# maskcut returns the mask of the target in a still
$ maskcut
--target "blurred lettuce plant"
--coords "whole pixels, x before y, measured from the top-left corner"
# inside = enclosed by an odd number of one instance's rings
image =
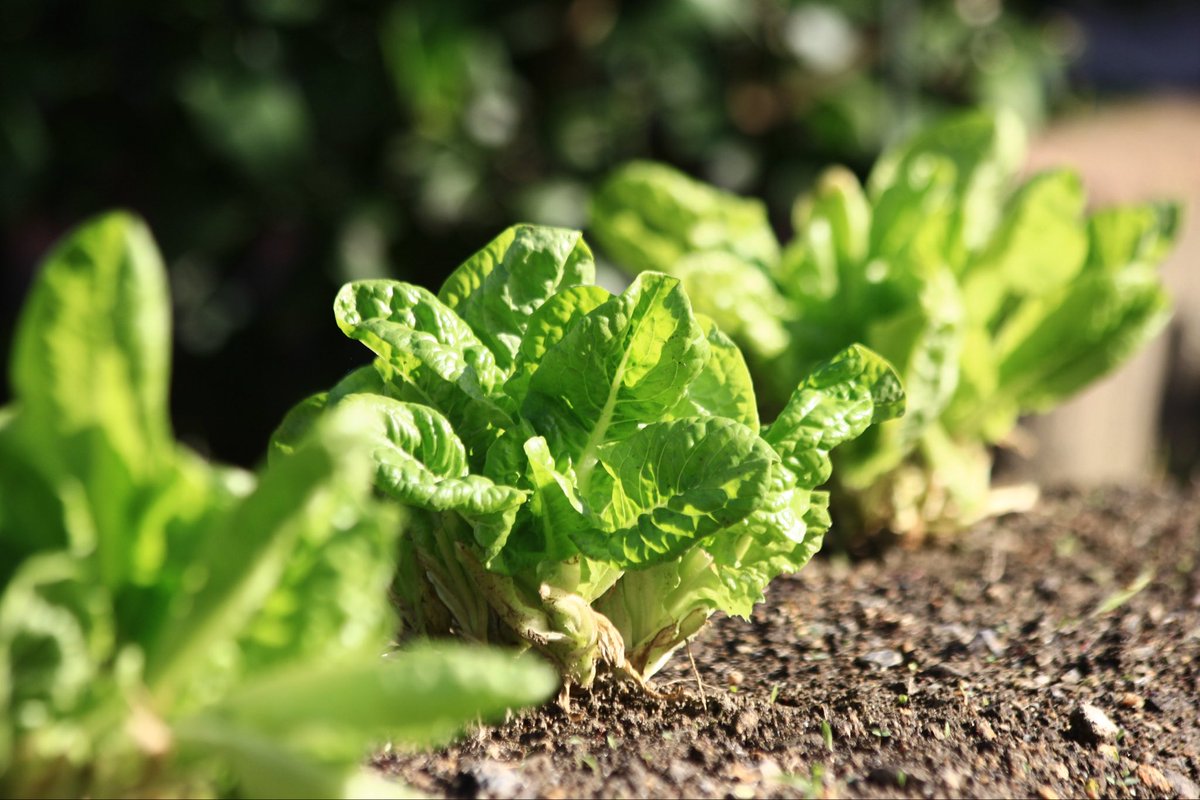
[[[394,569],[399,516],[371,498],[367,431],[352,410],[328,417],[293,449],[257,475],[208,463],[173,440],[168,418],[170,323],[165,274],[155,245],[141,221],[115,213],[83,224],[49,254],[21,315],[11,367],[16,401],[0,412],[0,792],[6,796],[191,796],[288,797],[396,795],[401,789],[360,769],[369,747],[392,737],[405,744],[441,741],[478,716],[541,700],[553,691],[555,679],[549,668],[486,650],[427,646],[386,653],[395,622],[386,594]]]
[[[926,531],[956,530],[988,510],[992,444],[1005,442],[1022,414],[1046,411],[1122,363],[1164,327],[1170,307],[1156,268],[1166,256],[1179,228],[1179,209],[1170,202],[1085,211],[1085,193],[1075,173],[1056,169],[1016,182],[1025,139],[1021,124],[1010,115],[975,111],[924,129],[882,155],[864,186],[846,169],[832,168],[793,207],[794,240],[781,247],[760,202],[722,192],[661,164],[635,163],[617,171],[595,194],[593,232],[607,254],[630,270],[659,269],[679,277],[698,309],[710,315],[743,349],[756,375],[759,397],[776,408],[785,401],[790,383],[813,364],[855,341],[874,348],[898,367],[909,399],[905,418],[873,428],[835,454],[835,511],[840,533],[851,537],[886,529],[917,539]]]

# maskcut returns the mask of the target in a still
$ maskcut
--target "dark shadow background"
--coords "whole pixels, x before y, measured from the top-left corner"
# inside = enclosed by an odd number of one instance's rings
[[[781,227],[792,199],[826,163],[843,162],[862,172],[897,132],[947,108],[976,103],[1012,104],[1034,125],[1060,110],[1109,94],[1200,83],[1200,6],[1188,2],[1042,4],[993,0],[797,3],[781,0],[642,3],[614,0],[482,2],[375,2],[371,0],[92,0],[4,0],[0,5],[0,355],[5,364],[17,311],[39,259],[58,236],[86,216],[121,205],[147,218],[170,267],[176,326],[172,408],[178,436],[207,454],[244,465],[259,459],[272,428],[292,403],[366,360],[365,351],[339,334],[329,309],[337,286],[347,279],[389,275],[436,287],[449,271],[505,226],[519,220],[581,226],[593,183],[614,165],[637,155],[663,159],[729,188],[766,197]],[[8,400],[7,375],[0,383],[0,404]]]

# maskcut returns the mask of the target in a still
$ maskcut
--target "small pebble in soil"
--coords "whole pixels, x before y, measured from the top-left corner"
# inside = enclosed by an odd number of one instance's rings
[[[1119,732],[1118,728],[1101,709],[1091,704],[1083,703],[1072,710],[1070,717],[1070,730],[1074,737],[1081,742],[1096,744],[1115,740]]]
[[[884,650],[877,650],[866,653],[856,658],[855,662],[861,666],[872,667],[880,669],[886,669],[897,666],[903,663],[903,657],[898,651],[886,649]]]
[[[942,652],[949,654],[966,651],[970,643],[975,639],[976,632],[959,623],[951,623],[939,626],[936,630],[947,640]]]
[[[1061,588],[1061,580],[1053,576],[1049,576],[1038,581],[1035,585],[1035,591],[1045,600],[1052,600],[1056,598]]]
[[[1153,660],[1158,654],[1158,650],[1153,646],[1143,646],[1132,648],[1127,652],[1126,657],[1133,663],[1141,664]]]
[[[1138,694],[1131,692],[1125,692],[1120,697],[1119,701],[1120,705],[1126,708],[1137,709],[1141,709],[1145,704],[1144,699]]]
[[[982,649],[986,649],[992,656],[999,656],[1004,652],[1005,646],[1001,642],[997,634],[994,630],[988,628],[980,631],[972,641],[968,648],[977,653]]]

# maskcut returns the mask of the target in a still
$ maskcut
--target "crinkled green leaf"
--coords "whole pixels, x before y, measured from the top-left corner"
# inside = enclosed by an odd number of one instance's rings
[[[797,388],[776,420],[764,429],[763,438],[779,453],[788,469],[795,473],[799,486],[812,489],[828,480],[831,469],[827,453],[833,448],[860,435],[870,424],[891,419],[903,413],[905,400],[898,375],[886,361],[861,345],[852,345],[816,370]]]
[[[777,575],[799,571],[820,548],[830,523],[825,512],[828,503],[827,494],[793,485],[785,469],[775,469],[765,502],[743,521],[706,542],[705,549],[711,555],[721,588],[719,607],[728,613],[748,619],[754,605],[762,601],[765,588]]]
[[[372,280],[346,284],[335,301],[335,316],[344,334],[363,343],[378,355],[400,384],[402,399],[427,403],[451,419],[477,465],[481,464],[487,449],[494,437],[493,429],[509,421],[505,413],[496,403],[496,389],[502,385],[506,375],[497,365],[493,354],[458,315],[424,288],[389,280]]]
[[[519,425],[503,432],[493,443],[487,453],[482,474],[498,484],[513,486],[520,485],[525,474],[527,463],[523,448],[525,441],[533,435],[532,430],[526,425]]]
[[[506,371],[511,371],[531,315],[559,289],[594,282],[594,259],[579,231],[540,226],[518,225],[508,229],[464,263],[445,281],[438,296],[445,305],[456,312],[491,350],[499,366]]]
[[[461,318],[432,294],[419,286],[390,280],[369,280],[347,284],[339,293],[335,303],[335,317],[346,336],[363,342],[401,375],[422,388],[434,376],[449,384],[457,384],[468,370],[473,373],[475,385],[489,389],[503,382],[503,374],[496,365],[495,357]]]
[[[759,428],[758,411],[751,377],[741,352],[729,337],[724,334],[710,318],[696,315],[705,332],[709,347],[709,357],[702,370],[688,386],[684,396],[671,412],[673,417],[706,416],[719,416],[735,420],[754,430]]]
[[[505,392],[519,403],[523,401],[528,391],[530,380],[539,367],[546,352],[561,340],[574,325],[593,310],[611,298],[610,293],[598,286],[588,285],[567,288],[552,296],[531,315],[526,325],[525,335],[518,349],[514,371],[505,386]]]
[[[658,671],[672,652],[690,638],[716,610],[748,618],[753,606],[762,600],[765,587],[778,575],[801,569],[819,549],[829,525],[827,494],[793,487],[789,473],[776,464],[770,488],[761,506],[740,522],[716,534],[674,560],[626,574],[596,605],[623,633],[630,662],[645,677]]]
[[[427,406],[399,401],[377,395],[352,394],[339,404],[338,409],[353,414],[364,426],[376,468],[376,485],[404,502],[432,510],[460,510],[470,513],[491,513],[518,505],[524,500],[524,493],[512,487],[495,484],[484,476],[470,474],[465,449],[446,418]]]
[[[585,492],[599,447],[607,441],[630,436],[640,425],[659,420],[679,401],[708,358],[708,344],[678,280],[654,273],[644,273],[621,295],[608,300],[576,323],[558,343],[548,349],[532,378],[522,408],[523,415],[548,441],[557,458],[569,458],[575,464],[581,490]]]
[[[545,438],[532,437],[524,443],[523,449],[528,467],[528,481],[533,487],[529,504],[521,509],[522,514],[504,553],[489,568],[507,575],[528,577],[535,574],[537,581],[559,590],[565,587],[571,594],[591,600],[605,592],[620,575],[618,568],[604,561],[594,561],[580,555],[577,539],[595,535],[595,530],[603,526],[603,522],[586,509],[576,490],[574,475],[569,469],[565,473],[556,466]],[[580,632],[575,631],[570,637],[579,642]]]
[[[533,487],[530,505],[531,516],[524,528],[522,537],[514,542],[520,546],[508,555],[507,562],[511,567],[521,564],[527,567],[542,563],[562,561],[572,557],[579,551],[574,541],[598,523],[586,516],[573,479],[558,469],[546,440],[541,437],[531,437],[523,446],[529,464],[529,480]]]
[[[351,394],[337,406],[339,410],[352,414],[364,427],[375,469],[375,483],[378,488],[404,503],[435,511],[457,511],[474,524],[477,541],[489,559],[501,548],[512,524],[516,508],[525,501],[526,493],[519,489],[496,483],[482,475],[470,474],[465,450],[448,420],[432,408],[372,394]]]
[[[584,555],[630,567],[646,566],[675,557],[694,542],[742,520],[762,502],[776,455],[753,431],[738,422],[721,418],[686,418],[651,424],[600,449],[600,464],[584,497],[590,512],[605,522],[605,530],[590,528],[576,534],[575,541]]]

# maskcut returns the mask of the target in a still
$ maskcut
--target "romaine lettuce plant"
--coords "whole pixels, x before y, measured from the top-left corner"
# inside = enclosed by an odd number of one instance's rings
[[[592,223],[597,239],[611,257],[629,270],[658,269],[680,278],[698,310],[708,314],[744,349],[766,405],[781,406],[795,377],[853,341],[872,347],[898,367],[908,396],[908,413],[840,449],[835,460],[835,522],[840,532],[851,537],[886,529],[912,537],[969,524],[988,509],[992,445],[1008,438],[1021,414],[1046,411],[1119,364],[1161,329],[1169,317],[1169,305],[1156,270],[1175,237],[1179,209],[1169,203],[1128,206],[1087,213],[1080,180],[1068,170],[1049,171],[1015,184],[1025,136],[1018,123],[1006,116],[973,112],[920,132],[880,158],[864,188],[846,169],[831,168],[793,208],[794,240],[781,247],[759,202],[720,191],[661,164],[632,163],[613,174],[594,197]]]
[[[891,366],[862,346],[847,347],[800,379],[776,422],[761,426],[749,375],[740,352],[710,319],[695,315],[678,279],[644,272],[619,296],[595,286],[593,254],[576,231],[520,225],[509,229],[456,269],[437,295],[411,284],[378,279],[347,284],[336,297],[335,317],[343,332],[375,352],[375,360],[291,411],[272,445],[282,454],[329,408],[372,418],[376,487],[413,510],[394,590],[410,633],[529,645],[552,658],[569,685],[589,686],[601,664],[642,684],[718,609],[746,617],[774,576],[799,569],[819,546],[827,527],[827,495],[817,489],[829,476],[828,451],[902,411],[903,395]]]
[[[332,796],[396,790],[358,767],[370,744],[391,736],[417,743],[441,739],[478,715],[544,699],[556,686],[553,670],[489,651],[426,646],[385,655],[396,622],[386,594],[394,569],[398,517],[370,495],[369,429],[351,408],[323,420],[259,475],[212,465],[173,441],[167,413],[170,340],[169,304],[160,256],[144,225],[127,215],[114,213],[83,225],[49,255],[19,320],[11,367],[15,404],[0,411],[0,794],[7,796]]]

